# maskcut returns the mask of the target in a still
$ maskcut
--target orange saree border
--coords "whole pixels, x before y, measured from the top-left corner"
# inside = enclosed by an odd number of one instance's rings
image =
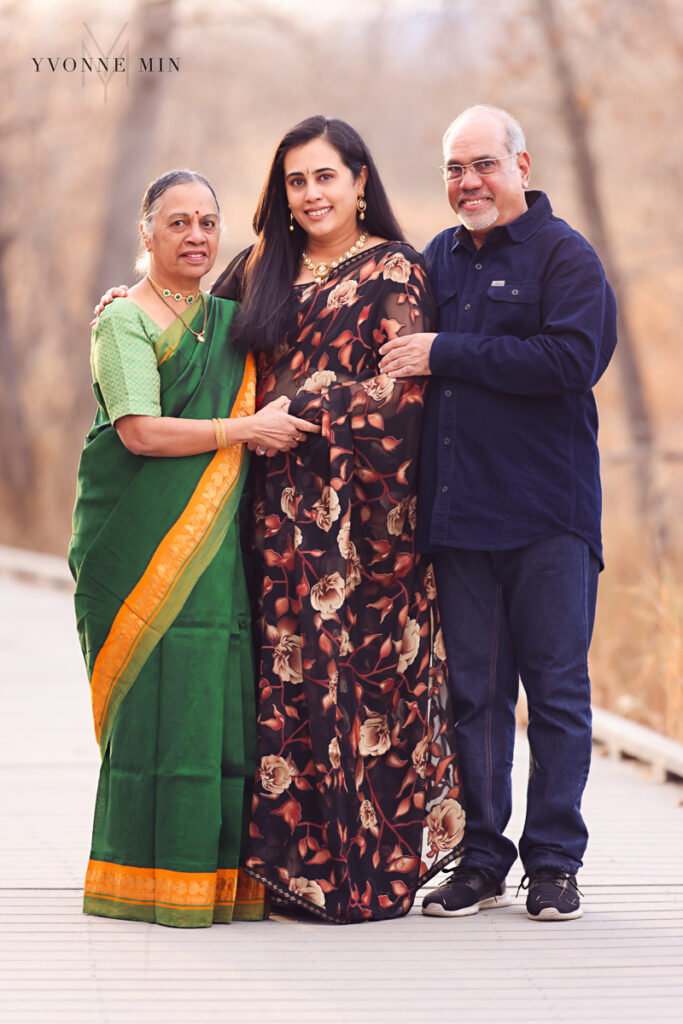
[[[245,917],[258,914],[265,908],[265,888],[245,874],[241,868],[219,869],[215,872],[185,872],[156,868],[142,868],[91,859],[88,864],[84,888],[85,909],[96,900],[138,908],[145,919],[150,919],[155,911],[164,916],[164,912],[199,912],[209,912],[210,918],[216,920],[238,919],[243,911]]]
[[[134,667],[136,660],[142,663],[159,640],[168,623],[162,623],[164,610],[174,619],[187,595],[174,602],[177,590],[197,556],[207,544],[220,513],[238,484],[244,455],[244,445],[236,445],[217,451],[207,466],[181,515],[162,539],[138,582],[122,604],[95,661],[91,678],[91,693],[96,736],[101,748],[108,739],[107,717],[116,687],[127,669]],[[230,418],[246,415],[253,411],[255,395],[255,365],[253,356],[248,355],[244,375]]]

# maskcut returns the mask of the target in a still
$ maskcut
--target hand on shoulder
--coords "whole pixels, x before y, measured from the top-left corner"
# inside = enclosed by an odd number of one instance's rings
[[[128,286],[124,285],[109,288],[101,297],[98,303],[93,310],[94,318],[90,323],[91,327],[95,326],[97,320],[105,308],[112,303],[114,299],[120,297],[125,298],[128,294]]]

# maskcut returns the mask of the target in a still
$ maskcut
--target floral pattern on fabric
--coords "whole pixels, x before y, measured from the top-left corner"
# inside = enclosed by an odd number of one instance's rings
[[[263,560],[262,641],[259,681],[259,746],[247,870],[278,894],[327,919],[344,922],[399,916],[410,909],[417,887],[460,854],[464,829],[452,721],[447,710],[447,682],[432,565],[415,553],[416,484],[424,383],[416,379],[394,380],[378,373],[379,346],[400,333],[430,329],[434,304],[422,260],[407,244],[384,243],[346,262],[326,283],[295,288],[297,326],[277,352],[259,366],[258,407],[284,394],[291,399],[290,412],[321,424],[321,436],[311,435],[294,452],[259,460],[255,470],[256,546]]]

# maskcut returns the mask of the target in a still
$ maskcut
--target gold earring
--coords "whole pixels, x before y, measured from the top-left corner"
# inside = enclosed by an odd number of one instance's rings
[[[365,211],[367,208],[367,203],[364,198],[364,193],[362,190],[358,197],[357,202],[357,208],[359,215],[359,219],[364,222],[365,219]]]
[[[290,212],[289,217],[290,215],[290,221],[289,230],[293,232],[294,230],[293,215],[291,209],[292,208],[289,208]]]

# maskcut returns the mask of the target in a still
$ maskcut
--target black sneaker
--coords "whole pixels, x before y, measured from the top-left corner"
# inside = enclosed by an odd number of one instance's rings
[[[519,888],[528,888],[526,907],[529,918],[542,921],[569,920],[581,917],[583,913],[580,900],[581,893],[577,886],[575,875],[566,870],[552,867],[540,867],[530,871],[522,880]]]
[[[424,898],[421,913],[432,916],[467,916],[475,914],[480,910],[508,906],[512,901],[510,896],[506,894],[504,882],[490,869],[463,866],[453,870],[448,880]]]

